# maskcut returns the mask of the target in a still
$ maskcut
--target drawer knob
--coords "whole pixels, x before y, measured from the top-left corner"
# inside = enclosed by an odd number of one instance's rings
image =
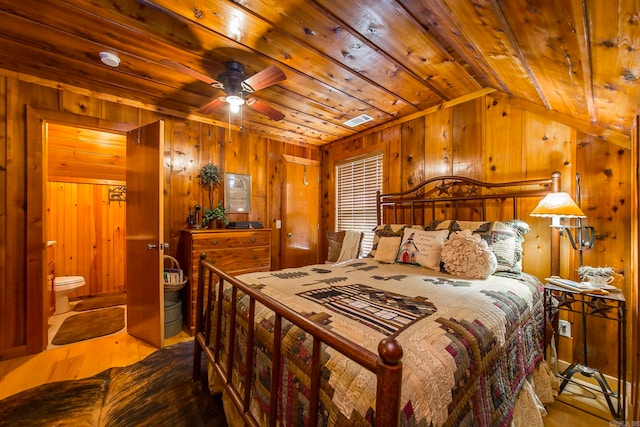
[[[252,257],[255,262],[256,259],[257,261],[259,257],[257,255],[253,255],[253,257]]]
[[[254,237],[250,238],[250,242],[253,243],[257,242],[256,241],[256,239],[257,238]]]
[[[212,245],[214,246],[218,244],[218,241],[216,240],[212,240],[211,242],[211,246]]]

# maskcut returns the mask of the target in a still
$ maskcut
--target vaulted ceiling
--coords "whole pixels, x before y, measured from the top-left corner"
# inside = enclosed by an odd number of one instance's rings
[[[322,145],[447,102],[491,92],[595,127],[629,135],[640,104],[640,4],[639,0],[235,0],[0,0],[0,69],[38,78],[42,82],[55,82],[60,87],[84,88],[112,99],[178,115],[227,124],[227,104],[222,103],[210,113],[200,108],[225,93],[202,80],[217,80],[229,60],[242,63],[248,78],[274,65],[283,71],[286,79],[246,95],[259,102],[232,117],[232,123],[286,141]],[[116,69],[101,63],[98,52],[115,52],[122,61]],[[374,119],[351,128],[342,123],[363,114]],[[282,121],[269,118],[270,107],[284,114]]]

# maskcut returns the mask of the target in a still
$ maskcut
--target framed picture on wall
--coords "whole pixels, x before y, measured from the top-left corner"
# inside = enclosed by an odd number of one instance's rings
[[[249,213],[251,210],[251,175],[231,173],[225,173],[225,185],[224,202],[225,210],[229,213]]]

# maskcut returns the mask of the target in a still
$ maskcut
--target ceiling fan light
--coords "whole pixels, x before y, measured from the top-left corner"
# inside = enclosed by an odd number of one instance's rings
[[[226,102],[230,104],[230,105],[234,105],[239,107],[245,103],[245,101],[242,97],[238,96],[231,95],[226,97]]]
[[[240,107],[245,103],[245,101],[242,97],[233,95],[231,95],[226,97],[226,101],[229,105],[230,111],[233,113],[237,113],[240,111]]]

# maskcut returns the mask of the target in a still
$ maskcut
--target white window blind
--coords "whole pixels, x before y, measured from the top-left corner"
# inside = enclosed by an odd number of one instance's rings
[[[336,231],[349,230],[364,231],[361,255],[366,255],[371,251],[374,234],[372,230],[377,224],[376,207],[376,192],[382,189],[382,164],[383,157],[382,152],[374,155],[347,161],[336,166]]]

